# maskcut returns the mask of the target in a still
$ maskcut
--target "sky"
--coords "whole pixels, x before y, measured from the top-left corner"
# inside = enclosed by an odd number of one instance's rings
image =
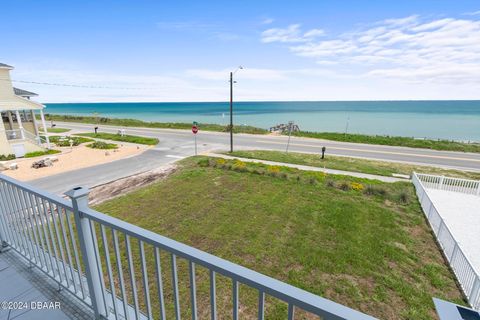
[[[11,74],[15,86],[39,93],[40,102],[173,101],[225,101],[229,99],[229,73],[241,65],[245,67],[235,73],[234,99],[241,101],[306,100],[437,100],[480,99],[480,2],[464,0],[428,0],[376,1],[372,0],[276,1],[142,1],[111,0],[55,1],[16,0],[2,2],[2,17],[0,21],[0,61],[15,67]],[[40,85],[28,82],[38,82],[73,86]]]

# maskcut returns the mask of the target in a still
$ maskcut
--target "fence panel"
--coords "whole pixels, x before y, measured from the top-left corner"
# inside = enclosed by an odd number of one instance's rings
[[[414,173],[412,177],[412,181],[416,189],[416,192],[423,210],[442,250],[456,276],[467,299],[472,307],[478,310],[480,309],[480,275],[473,266],[454,237],[433,203],[429,197],[427,190],[428,188],[467,193],[472,194],[472,190],[478,187],[478,181],[434,176]]]

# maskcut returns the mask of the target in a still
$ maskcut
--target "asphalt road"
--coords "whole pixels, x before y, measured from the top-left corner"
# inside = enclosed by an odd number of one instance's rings
[[[77,170],[51,176],[32,181],[31,184],[55,193],[62,193],[73,187],[80,185],[87,186],[93,186],[160,166],[194,154],[194,138],[192,133],[187,130],[157,129],[141,128],[126,128],[128,134],[156,137],[161,141],[158,145],[140,155],[97,166]],[[307,138],[291,137],[289,150],[295,152],[320,153],[323,146],[327,148],[327,154],[387,161],[404,162],[465,170],[480,171],[480,154],[397,147],[339,142]],[[238,134],[234,135],[234,149],[256,149],[285,150],[288,137],[284,136]],[[201,131],[197,134],[198,152],[203,152],[221,150],[229,150],[229,133]],[[58,122],[56,126],[71,129],[77,132],[93,132],[93,125],[87,124],[65,123]],[[116,132],[121,127],[105,126],[100,126],[100,131],[107,132]]]

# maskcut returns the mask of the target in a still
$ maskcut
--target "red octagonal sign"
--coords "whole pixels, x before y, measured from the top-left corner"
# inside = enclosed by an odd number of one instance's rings
[[[197,134],[198,130],[198,127],[194,125],[193,127],[192,125],[192,132],[195,134]]]

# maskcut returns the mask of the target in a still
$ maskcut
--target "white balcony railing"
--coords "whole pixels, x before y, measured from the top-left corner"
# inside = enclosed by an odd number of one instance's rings
[[[21,129],[16,129],[12,130],[5,130],[5,135],[6,133],[7,140],[11,140],[24,139],[23,132],[23,130]]]
[[[88,189],[76,188],[67,193],[71,201],[47,193],[0,174],[0,239],[10,247],[94,310],[96,318],[125,319],[166,319],[166,309],[171,310],[177,320],[186,309],[193,320],[198,318],[197,295],[202,294],[197,291],[197,267],[208,273],[206,279],[209,283],[208,297],[200,297],[203,304],[209,300],[211,319],[217,319],[217,301],[231,300],[231,308],[229,312],[235,320],[239,318],[240,285],[258,293],[257,318],[263,320],[267,311],[265,297],[270,296],[285,302],[288,306],[282,318],[293,319],[297,308],[319,316],[323,319],[352,319],[365,320],[374,318],[336,303],[202,251],[88,208]],[[229,280],[231,287],[228,296],[217,297],[217,274]],[[180,305],[180,293],[189,295],[188,305]],[[168,258],[169,272],[161,271],[166,264]],[[168,287],[163,283],[164,279],[168,279]],[[181,260],[184,267],[177,267]],[[165,292],[166,288],[173,291]]]
[[[459,282],[461,287],[471,306],[476,310],[480,310],[480,274],[475,268],[463,251],[447,225],[445,223],[428,194],[427,189],[430,188],[461,192],[472,194],[476,191],[478,181],[472,181],[477,183],[473,183],[469,180],[450,178],[414,173],[412,177],[412,181],[416,189],[416,192],[422,208],[436,237],[439,244],[443,251],[445,257],[449,263]]]
[[[5,130],[5,135],[6,133],[7,140],[26,140],[37,145],[42,146],[46,143],[45,139],[41,138],[41,137],[34,134],[27,130],[23,129],[15,129],[13,130]]]
[[[416,173],[417,177],[422,183],[426,188],[448,191],[458,192],[467,194],[480,195],[480,181],[449,177],[424,174]]]

